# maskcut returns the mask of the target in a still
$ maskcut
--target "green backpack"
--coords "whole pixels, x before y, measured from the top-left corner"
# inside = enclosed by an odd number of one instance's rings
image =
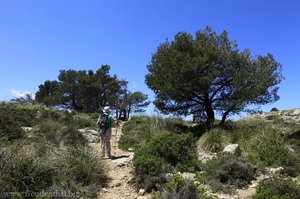
[[[110,116],[107,114],[102,114],[98,123],[100,128],[109,128],[109,122],[108,117]]]

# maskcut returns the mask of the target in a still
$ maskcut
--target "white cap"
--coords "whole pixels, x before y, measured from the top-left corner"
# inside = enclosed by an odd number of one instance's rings
[[[109,106],[105,106],[103,109],[104,112],[106,113],[110,113],[111,111]]]

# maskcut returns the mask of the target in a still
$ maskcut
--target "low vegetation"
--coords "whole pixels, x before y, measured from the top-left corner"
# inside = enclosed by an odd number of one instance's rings
[[[283,119],[273,112],[272,118],[268,117],[261,119],[254,118],[233,122],[229,121],[223,126],[216,125],[208,131],[200,124],[196,125],[176,118],[164,118],[157,116],[135,116],[123,125],[123,133],[118,144],[125,150],[132,148],[136,150],[133,161],[136,188],[142,188],[152,194],[153,198],[209,198],[208,191],[234,194],[236,189],[245,189],[263,174],[271,177],[260,182],[254,198],[298,198],[300,190],[299,186],[300,166],[299,136],[300,124]],[[11,198],[3,194],[12,192],[19,193],[23,198],[30,193],[39,193],[43,191],[49,193],[69,191],[79,197],[90,198],[96,198],[96,194],[106,183],[107,179],[103,162],[87,145],[87,141],[77,129],[82,128],[96,128],[95,123],[96,114],[80,114],[48,109],[38,105],[7,104],[3,103],[0,107],[0,188],[1,197]],[[225,146],[232,143],[239,144],[239,153],[228,154],[223,152]],[[215,154],[213,159],[204,162],[198,160],[197,150],[211,154]],[[269,169],[282,167],[280,175],[270,173]],[[184,177],[183,173],[193,175],[192,179]],[[25,130],[24,126],[33,127],[33,130]],[[50,195],[43,198],[51,198]]]
[[[221,154],[215,158],[214,158],[203,165],[203,171],[200,173],[198,173],[197,180],[204,184],[209,184],[214,192],[220,190],[226,193],[231,193],[235,189],[240,188],[244,188],[251,183],[251,181],[256,179],[255,175],[256,176],[260,168],[248,162],[245,158],[227,154]]]
[[[0,104],[0,137],[1,141],[0,148],[0,190],[1,198],[11,198],[10,193],[18,194],[19,198],[24,198],[28,196],[31,198],[41,198],[33,193],[44,193],[43,198],[52,198],[51,194],[56,194],[57,198],[62,198],[72,194],[73,198],[96,198],[96,194],[105,184],[107,178],[105,172],[104,165],[100,157],[91,150],[87,145],[87,141],[77,129],[85,127],[90,128],[95,128],[94,117],[87,114],[73,114],[68,112],[49,109],[37,105],[3,104]],[[25,131],[21,127],[34,127],[33,130]]]
[[[123,134],[120,140],[119,145],[121,149],[126,150],[129,148],[138,148],[143,146],[151,140],[156,133],[163,131],[168,131],[174,133],[181,133],[187,131],[187,127],[184,121],[180,119],[171,119],[173,118],[164,119],[158,116],[148,117],[150,116],[137,116],[130,119],[123,128]]]
[[[135,175],[137,184],[141,187],[145,188],[149,191],[154,188],[157,183],[161,184],[165,181],[166,173],[173,173],[176,171],[180,171],[182,172],[187,171],[194,172],[199,170],[199,165],[197,165],[197,157],[195,151],[195,141],[191,134],[173,134],[167,131],[157,133],[150,142],[144,145],[141,149],[136,151],[133,161],[135,168]]]
[[[155,192],[153,192],[154,198],[173,199],[179,199],[183,198],[190,199],[200,199],[200,198],[204,199],[207,197],[199,190],[198,190],[197,186],[194,185],[192,181],[186,180],[179,175],[174,175],[164,186],[160,188],[160,193],[159,191]]]
[[[291,145],[291,136],[295,144],[298,137],[293,134],[300,130],[300,125],[293,123],[286,122],[277,116],[272,119],[250,119],[233,122],[229,121],[222,127],[216,126],[210,130],[206,130],[200,125],[196,126],[181,120],[173,119],[164,119],[160,117],[136,116],[126,123],[123,128],[123,134],[120,140],[121,147],[125,150],[132,148],[136,149],[133,162],[135,171],[135,179],[137,187],[147,189],[145,190],[152,193],[153,197],[167,198],[179,196],[181,194],[188,194],[183,197],[198,197],[198,192],[202,197],[206,197],[202,186],[196,186],[195,190],[186,180],[178,177],[176,185],[171,189],[167,188],[172,181],[174,185],[174,177],[179,172],[188,172],[196,174],[195,180],[204,185],[208,185],[213,192],[221,192],[234,195],[235,189],[245,189],[262,174],[269,175],[268,170],[269,167],[283,167],[283,174],[291,177],[295,177],[299,176],[300,161],[297,146]],[[197,148],[211,153],[215,153],[216,157],[206,162],[199,161],[196,153]],[[239,153],[230,154],[226,154],[222,152],[225,146],[232,143],[239,144]],[[294,189],[298,190],[297,185]]]
[[[261,182],[258,187],[256,193],[253,198],[256,199],[263,199],[268,198],[275,199],[280,198],[285,199],[289,199],[300,198],[300,185],[291,179],[283,176],[279,177],[280,176],[275,176]]]

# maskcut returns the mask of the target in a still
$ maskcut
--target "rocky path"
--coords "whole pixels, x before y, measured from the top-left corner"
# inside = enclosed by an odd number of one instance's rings
[[[104,159],[107,167],[107,172],[109,180],[107,186],[101,190],[98,194],[98,199],[137,199],[148,198],[136,192],[134,185],[132,184],[133,180],[132,167],[132,160],[134,153],[132,152],[126,152],[119,149],[117,144],[122,132],[120,127],[112,129],[111,144],[113,159]],[[92,147],[99,152],[99,143],[91,143]]]

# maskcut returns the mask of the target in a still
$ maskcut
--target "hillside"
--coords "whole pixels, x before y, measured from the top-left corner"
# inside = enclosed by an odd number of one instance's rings
[[[137,116],[126,122],[122,128],[113,129],[112,141],[114,157],[112,160],[99,158],[99,143],[95,123],[96,114],[71,113],[48,109],[38,105],[0,104],[0,134],[1,138],[0,151],[0,198],[62,198],[67,195],[76,198],[199,198],[300,198],[300,189],[299,185],[300,175],[300,109],[272,112],[253,115],[236,122],[228,121],[224,127],[215,126],[209,131],[201,124],[197,124],[174,118],[168,118],[164,119],[158,116]]]
[[[228,121],[225,126],[221,128],[216,125],[213,129],[207,132],[201,124],[194,124],[176,119],[163,119],[159,117],[151,117],[145,116],[135,117],[125,124],[120,142],[120,146],[125,150],[129,148],[137,149],[133,161],[135,172],[135,180],[137,187],[145,189],[157,198],[277,198],[299,198],[300,194],[299,180],[300,168],[299,134],[300,130],[298,109],[285,111],[265,113],[251,116],[236,122]]]
[[[295,108],[297,109],[286,110],[280,111],[275,109],[274,111],[269,112],[265,112],[257,114],[254,114],[248,117],[244,118],[245,119],[261,119],[268,120],[281,119],[285,121],[286,122],[300,124],[300,108]]]
[[[88,146],[89,140],[77,129],[84,128],[92,128],[96,129],[94,118],[98,115],[92,114],[74,114],[63,111],[51,110],[38,105],[33,105],[9,104],[1,103],[0,108],[0,193],[1,198],[63,198],[67,197],[76,198],[95,198],[102,187],[104,187],[107,181],[107,177],[103,160]]]

